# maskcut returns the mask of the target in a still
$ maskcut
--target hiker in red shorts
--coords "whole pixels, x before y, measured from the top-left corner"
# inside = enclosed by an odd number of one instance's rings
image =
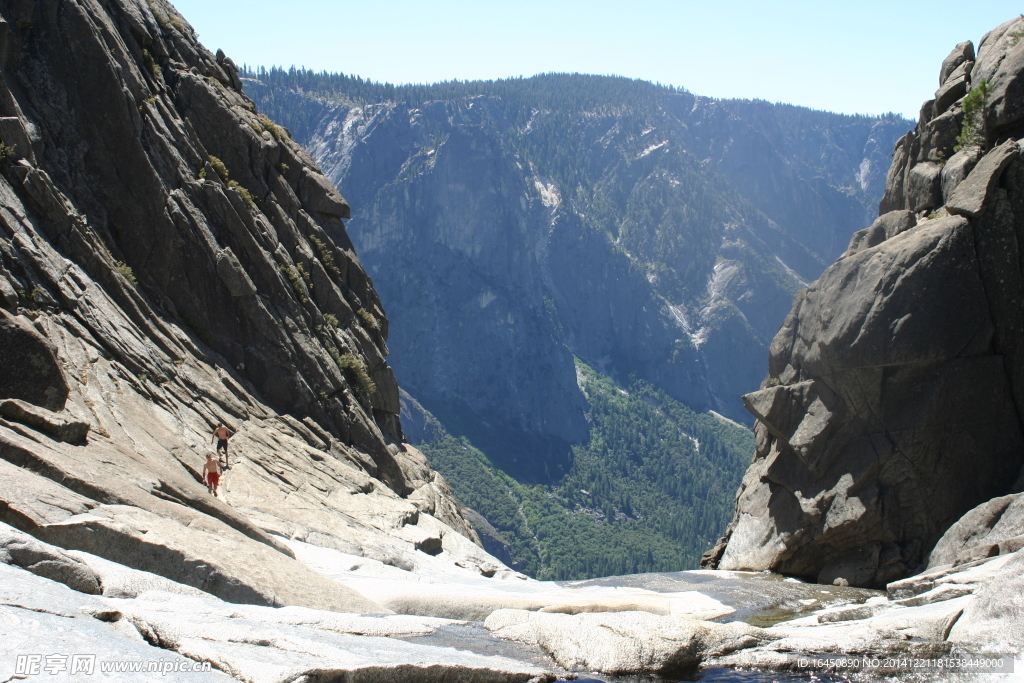
[[[203,469],[203,479],[207,486],[208,490],[212,495],[216,496],[218,491],[221,470],[219,462],[215,454],[209,454]]]

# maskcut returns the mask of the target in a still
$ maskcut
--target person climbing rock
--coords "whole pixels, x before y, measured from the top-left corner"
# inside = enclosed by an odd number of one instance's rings
[[[209,454],[205,463],[203,471],[203,479],[211,495],[217,496],[219,484],[221,469],[219,460],[216,454]]]
[[[230,464],[228,454],[228,441],[235,433],[230,430],[222,423],[213,431],[213,439],[217,440],[217,450],[218,454],[223,450],[224,457],[224,461],[223,465],[224,469],[230,469]]]

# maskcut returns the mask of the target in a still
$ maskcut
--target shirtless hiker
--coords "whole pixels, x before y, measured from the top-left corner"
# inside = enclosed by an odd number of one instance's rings
[[[209,493],[216,496],[218,492],[219,483],[221,470],[219,460],[215,454],[208,454],[203,471],[203,479],[207,486]]]
[[[224,468],[228,469],[230,466],[228,455],[228,440],[235,434],[222,423],[213,431],[213,439],[217,440],[217,452],[223,451],[224,455]]]

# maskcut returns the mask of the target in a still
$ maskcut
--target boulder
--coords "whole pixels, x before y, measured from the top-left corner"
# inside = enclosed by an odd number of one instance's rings
[[[257,291],[255,286],[233,252],[227,247],[217,253],[216,260],[216,266],[217,272],[233,297],[241,297],[253,295]]]
[[[985,108],[985,119],[989,134],[997,136],[1014,131],[1024,118],[1024,43],[1018,39],[1024,23],[1019,17],[1003,24],[987,34],[979,46],[977,62],[972,70],[971,82],[976,84],[986,79],[990,85],[990,91]]]
[[[940,180],[941,167],[938,163],[931,161],[924,161],[913,166],[907,174],[907,185],[906,190],[907,208],[913,212],[917,213],[924,210],[937,208],[942,205],[941,179]]]
[[[949,55],[943,60],[940,71],[939,84],[941,87],[953,73],[966,62],[973,62],[975,57],[974,44],[970,41],[965,41],[955,46]]]
[[[1024,534],[1024,493],[994,498],[972,509],[946,531],[929,555],[927,566],[929,570],[948,565],[953,565],[993,556],[1015,552],[1020,549]]]
[[[942,195],[944,203],[950,202],[956,189],[967,177],[977,164],[984,154],[979,146],[972,146],[960,150],[947,160],[942,169],[941,178]]]
[[[913,212],[905,210],[896,210],[883,214],[869,227],[855,233],[844,256],[849,256],[865,249],[876,246],[882,242],[906,231],[915,226],[917,222],[916,216]]]
[[[943,114],[955,102],[959,100],[966,95],[969,87],[969,77],[965,72],[948,79],[935,93],[934,108],[936,116]]]
[[[1013,140],[1008,140],[983,156],[977,163],[964,180],[958,184],[945,206],[950,213],[975,218],[980,215],[991,192],[1007,167],[1020,155],[1019,145]]]
[[[298,195],[302,202],[307,205],[314,211],[331,216],[342,218],[349,218],[351,214],[350,207],[341,196],[327,178],[313,169],[305,168],[299,184]]]
[[[548,653],[563,667],[571,671],[580,670],[611,674],[631,674],[654,673],[664,676],[680,675],[695,670],[707,657],[720,656],[756,645],[767,640],[766,632],[741,622],[725,624],[651,615],[643,612],[623,612],[611,614],[555,614],[506,609],[493,612],[484,624],[496,637],[539,646]]]
[[[947,111],[920,127],[920,148],[918,152],[918,160],[935,162],[943,166],[946,159],[953,155],[953,151],[961,128],[960,122],[962,117],[958,111]]]
[[[7,278],[0,274],[0,305],[12,310],[18,305],[18,296],[16,291]]]
[[[915,132],[911,131],[898,140],[894,148],[891,165],[887,172],[884,193],[879,205],[879,214],[883,215],[891,211],[907,209],[905,186],[906,166],[912,159],[917,136]]]
[[[1024,22],[1018,17],[1014,17],[996,27],[985,34],[978,45],[974,68],[972,70],[972,82],[978,82],[985,80],[991,81],[1006,56],[1013,33],[1024,26]]]

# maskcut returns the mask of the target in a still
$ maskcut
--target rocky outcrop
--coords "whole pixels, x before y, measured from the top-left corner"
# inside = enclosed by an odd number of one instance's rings
[[[38,576],[61,583],[78,592],[88,594],[97,594],[101,592],[101,582],[95,572],[86,564],[55,547],[40,542],[32,537],[4,524],[0,524],[0,563],[21,567]]]
[[[88,567],[68,558],[82,551],[239,603],[384,613],[387,609],[297,562],[285,539],[298,538],[414,569],[425,559],[461,563],[471,572],[511,573],[483,551],[447,485],[417,450],[403,445],[398,388],[386,361],[388,325],[375,290],[352,250],[342,222],[349,207],[300,146],[245,98],[231,59],[205,51],[184,19],[165,1],[76,2],[0,2],[0,491],[0,521],[68,552],[50,557],[23,540],[3,546],[12,563],[79,588],[91,580]],[[226,423],[235,433],[218,498],[199,481],[214,426]]]
[[[970,511],[949,528],[929,554],[927,568],[931,570],[946,566],[952,566],[1000,555],[1006,555],[1024,548],[1024,493],[994,498]]]
[[[984,37],[976,57],[970,43],[960,44],[943,64],[939,94],[924,106],[918,128],[897,143],[878,222],[855,235],[845,255],[805,291],[771,345],[768,377],[760,390],[743,398],[756,419],[757,452],[738,493],[736,516],[723,540],[704,562],[724,569],[770,569],[823,582],[880,587],[929,564],[952,564],[1015,550],[1010,535],[976,531],[1007,506],[999,498],[960,520],[973,507],[1022,488],[1024,393],[1024,250],[1024,163],[1017,140],[1008,133],[1015,114],[1006,107],[1012,86],[1024,71],[1014,58],[1024,50],[1013,37],[1022,20],[1012,20]],[[963,122],[963,97],[983,79],[993,85],[981,118]],[[981,125],[982,144],[953,152],[957,134],[966,125]]]
[[[499,610],[490,615],[485,622],[487,628],[502,638],[539,646],[549,653],[564,668],[571,670],[597,671],[610,674],[649,672],[670,676],[692,672],[707,658],[728,654],[768,640],[767,633],[743,623],[721,624],[657,616],[641,612],[572,615],[529,612],[521,610]]]
[[[962,615],[953,626],[949,634],[950,640],[971,645],[1011,652],[1019,652],[1024,638],[1024,571],[1024,553],[1016,552],[1007,561],[999,574],[977,589],[971,602],[965,607]]]

